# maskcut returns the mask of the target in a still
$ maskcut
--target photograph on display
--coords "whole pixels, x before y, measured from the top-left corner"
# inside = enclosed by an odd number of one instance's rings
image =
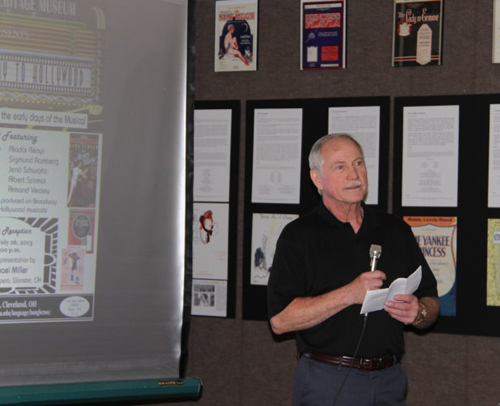
[[[194,279],[192,285],[192,305],[191,314],[193,315],[202,316],[227,317],[227,281],[206,280]]]
[[[441,65],[442,59],[442,34],[443,12],[443,4],[442,0],[427,0],[417,1],[395,0],[394,6],[393,47],[392,67],[415,66]]]
[[[215,30],[215,72],[242,71],[253,71],[257,70],[257,48],[258,18],[258,0],[229,0],[227,1],[216,1]]]
[[[456,304],[457,300],[456,295],[457,239],[457,217],[429,217],[405,216],[404,219],[411,227],[417,241],[438,283],[438,292],[441,308],[441,315],[448,316],[456,316]]]
[[[253,285],[267,285],[276,247],[276,243],[284,227],[290,222],[299,217],[295,214],[253,213],[252,224],[252,251],[251,279],[250,283]]]
[[[500,238],[500,219],[488,219],[487,264],[487,295],[486,302],[487,306],[500,306]]]
[[[330,1],[315,1],[301,0],[301,42],[300,47],[301,55],[300,70],[314,69],[337,68],[346,68],[346,0]]]

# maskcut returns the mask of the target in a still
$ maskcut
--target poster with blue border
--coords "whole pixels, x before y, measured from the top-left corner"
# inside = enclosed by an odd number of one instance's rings
[[[315,69],[336,68],[344,69],[346,66],[346,0],[332,1],[313,1],[301,0],[301,59],[300,66],[301,70]]]

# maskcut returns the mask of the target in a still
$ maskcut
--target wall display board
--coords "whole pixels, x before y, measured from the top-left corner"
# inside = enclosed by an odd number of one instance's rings
[[[500,211],[496,198],[498,191],[497,171],[498,149],[498,119],[497,106],[500,102],[500,95],[466,95],[460,96],[408,97],[395,99],[393,212],[405,218],[412,227],[423,252],[436,276],[442,309],[440,318],[432,330],[438,332],[473,335],[500,335],[500,328],[495,321],[500,318],[498,245]],[[422,158],[415,170],[421,174],[413,179],[414,185],[404,184],[405,160],[414,160],[418,155]],[[404,189],[424,188],[425,199],[407,200],[404,195]],[[409,129],[409,119],[414,124],[419,123],[421,136],[416,139],[415,129]],[[432,137],[432,151],[423,154],[419,149],[428,147]],[[445,205],[441,197],[446,189],[445,196],[453,197]],[[408,153],[408,142],[414,146],[413,152]],[[449,169],[441,170],[445,165]]]
[[[372,190],[376,190],[377,201],[369,204],[382,210],[387,210],[387,184],[389,165],[388,158],[389,136],[389,97],[247,101],[246,112],[246,164],[244,236],[243,299],[243,318],[253,320],[267,320],[267,281],[277,238],[285,225],[299,216],[305,214],[314,209],[319,202],[320,197],[309,176],[308,154],[314,142],[331,131],[351,133],[360,143],[365,151],[365,155],[376,156],[378,171],[377,182],[368,186]],[[281,194],[274,194],[275,198],[253,200],[255,184],[261,187],[265,182],[256,182],[252,177],[264,175],[260,172],[255,171],[256,155],[266,158],[267,175],[263,178],[272,182],[273,187],[267,187],[266,190],[280,190]],[[296,173],[293,187],[285,185],[284,180],[289,179],[286,175],[291,173],[282,162],[286,160],[300,166],[300,171]],[[353,125],[353,118],[361,116],[370,131]],[[267,145],[273,145],[273,150],[256,149],[255,145],[262,145],[267,139]],[[293,195],[298,186],[298,198],[287,201],[281,197]],[[298,136],[296,130],[298,125],[300,130]],[[285,120],[279,120],[284,116],[289,117]]]
[[[239,161],[239,137],[240,105],[239,101],[197,101],[195,105],[194,124],[194,143],[193,216],[192,220],[193,240],[193,264],[192,315],[222,317],[235,317],[235,276],[236,262],[237,208]]]
[[[192,193],[189,125],[193,110],[191,37],[188,28],[194,2],[173,0],[152,0],[147,4],[130,0],[77,0],[69,1],[11,1],[0,3],[0,20],[4,31],[0,38],[0,298],[1,347],[7,348],[0,367],[0,398],[5,387],[56,385],[50,393],[61,393],[59,385],[182,377],[186,342],[182,342],[189,325],[191,281],[189,255],[191,232],[186,227]],[[79,389],[92,397],[92,385]]]

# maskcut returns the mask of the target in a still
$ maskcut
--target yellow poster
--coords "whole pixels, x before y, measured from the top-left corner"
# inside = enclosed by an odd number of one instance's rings
[[[487,306],[500,306],[500,294],[499,271],[500,232],[500,219],[488,219],[488,233],[487,266]]]

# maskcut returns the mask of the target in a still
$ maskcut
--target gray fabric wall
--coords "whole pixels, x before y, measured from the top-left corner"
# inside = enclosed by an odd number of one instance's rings
[[[213,73],[215,0],[197,0],[195,5],[196,29],[196,100],[242,100],[241,138],[241,163],[244,163],[245,115],[245,101],[255,99],[281,99],[368,96],[392,96],[451,95],[500,93],[500,65],[491,64],[493,0],[445,0],[443,66],[410,68],[391,68],[392,16],[393,0],[350,0],[348,10],[348,54],[346,70],[299,71],[299,0],[260,0],[258,72]],[[238,221],[238,254],[237,275],[237,318],[232,320],[193,317],[189,351],[188,375],[200,377],[205,384],[200,401],[183,403],[210,406],[271,406],[291,405],[292,380],[295,363],[295,345],[292,339],[275,340],[265,322],[242,321],[241,313],[242,247],[243,225]],[[500,338],[438,334],[419,335],[407,332],[407,354],[403,362],[410,379],[409,406],[437,405],[492,406],[500,402]],[[244,177],[243,170],[240,174],[240,220],[243,216],[242,197]]]

